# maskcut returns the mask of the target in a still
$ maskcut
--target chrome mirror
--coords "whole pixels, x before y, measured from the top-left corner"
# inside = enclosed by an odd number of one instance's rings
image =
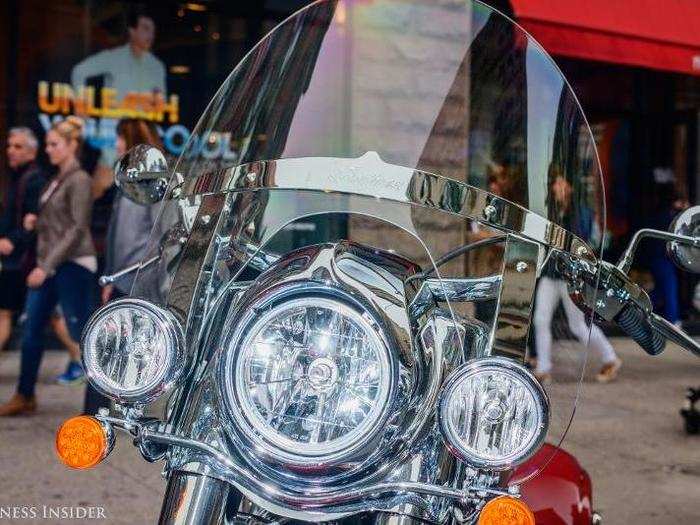
[[[162,152],[156,147],[140,143],[132,148],[115,162],[115,183],[130,200],[143,205],[152,204],[161,201],[168,186],[168,169],[167,162]]]
[[[700,273],[700,248],[695,244],[684,243],[676,240],[672,240],[667,243],[667,251],[670,258],[682,269],[691,272]],[[690,237],[696,239],[700,242],[700,206],[693,206],[680,213],[674,220],[670,227],[671,232],[676,235],[686,237]]]

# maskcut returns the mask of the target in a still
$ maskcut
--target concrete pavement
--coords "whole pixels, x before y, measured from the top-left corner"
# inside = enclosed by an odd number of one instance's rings
[[[574,454],[591,475],[594,489],[594,507],[602,512],[606,524],[657,524],[700,523],[700,437],[685,436],[679,411],[687,385],[700,385],[700,361],[672,347],[658,358],[648,357],[628,340],[620,338],[612,341],[625,362],[620,377],[616,383],[600,385],[587,379],[577,414],[564,447]],[[82,523],[86,520],[42,518],[49,510],[92,506],[104,509],[105,519],[91,522],[118,524],[154,523],[158,516],[164,484],[160,476],[160,464],[147,464],[122,433],[118,435],[115,450],[109,458],[95,469],[80,472],[68,471],[57,462],[53,450],[54,431],[66,416],[80,412],[83,389],[51,384],[51,380],[62,371],[67,356],[62,352],[48,352],[43,365],[39,390],[39,414],[30,418],[0,419],[0,523]],[[0,400],[8,399],[14,389],[19,357],[17,352],[0,354]],[[26,515],[34,508],[36,518],[7,520],[9,507],[23,507]],[[598,365],[591,361],[588,375],[592,376]]]

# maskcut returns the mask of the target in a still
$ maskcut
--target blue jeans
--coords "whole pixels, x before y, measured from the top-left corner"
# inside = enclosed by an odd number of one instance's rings
[[[655,309],[660,310],[663,317],[670,322],[674,323],[680,320],[681,315],[680,311],[679,290],[678,279],[675,266],[667,257],[655,258],[651,261],[650,267],[655,283],[651,296]]]
[[[73,262],[67,262],[59,266],[54,276],[50,277],[39,287],[28,292],[25,309],[27,317],[23,330],[21,368],[17,392],[27,397],[33,397],[44,348],[44,329],[57,303],[60,303],[70,335],[76,341],[80,341],[81,333],[95,305],[94,274],[85,268]]]

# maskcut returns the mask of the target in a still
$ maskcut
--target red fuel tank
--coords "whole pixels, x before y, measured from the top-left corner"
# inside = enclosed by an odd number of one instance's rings
[[[540,465],[548,458],[552,458],[541,473],[521,486],[522,497],[534,513],[537,525],[591,525],[593,518],[591,481],[588,474],[573,456],[564,450],[546,443],[536,455],[517,469],[514,475],[521,476],[532,469],[534,465]]]

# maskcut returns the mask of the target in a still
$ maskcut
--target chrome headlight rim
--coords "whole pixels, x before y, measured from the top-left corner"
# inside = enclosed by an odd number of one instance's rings
[[[96,311],[89,319],[81,336],[81,357],[83,366],[87,379],[94,388],[103,395],[120,403],[139,406],[147,404],[157,399],[174,388],[179,382],[185,370],[185,357],[184,332],[177,318],[169,311],[145,300],[133,298],[124,298],[110,302]],[[129,390],[118,389],[102,381],[92,362],[95,358],[94,351],[89,343],[97,325],[107,316],[122,308],[129,308],[137,310],[151,317],[166,339],[166,347],[168,354],[167,363],[162,368],[157,375],[141,387]]]
[[[219,370],[220,386],[224,406],[229,417],[230,427],[241,440],[243,451],[253,451],[256,457],[266,463],[283,465],[296,471],[313,470],[317,468],[338,466],[352,460],[381,439],[383,426],[391,414],[391,408],[395,403],[398,380],[398,366],[392,345],[376,315],[362,302],[349,293],[331,285],[321,285],[315,282],[298,282],[278,288],[268,289],[259,294],[241,308],[245,313],[235,321],[235,328],[224,343],[224,357],[221,361]],[[242,346],[248,336],[261,321],[259,314],[263,311],[274,311],[298,299],[309,300],[322,299],[352,310],[363,318],[367,326],[381,344],[381,356],[385,358],[387,390],[379,404],[381,408],[372,422],[362,427],[363,433],[359,433],[348,445],[338,450],[331,450],[324,453],[304,454],[303,445],[296,442],[297,451],[292,451],[279,446],[269,439],[269,434],[262,432],[255,426],[235,385],[238,362],[242,357]],[[290,445],[296,444],[291,440]]]
[[[474,358],[461,366],[448,377],[443,387],[438,400],[437,421],[445,443],[450,452],[461,461],[475,468],[493,471],[503,471],[511,469],[521,464],[534,455],[540,448],[544,442],[548,431],[550,418],[550,404],[548,395],[540,383],[528,369],[508,357],[488,357]],[[498,460],[488,459],[473,453],[459,446],[460,438],[456,436],[451,426],[447,421],[447,412],[450,399],[456,388],[460,386],[463,381],[478,373],[496,371],[521,381],[530,389],[537,404],[540,416],[539,430],[519,452],[510,454]]]

